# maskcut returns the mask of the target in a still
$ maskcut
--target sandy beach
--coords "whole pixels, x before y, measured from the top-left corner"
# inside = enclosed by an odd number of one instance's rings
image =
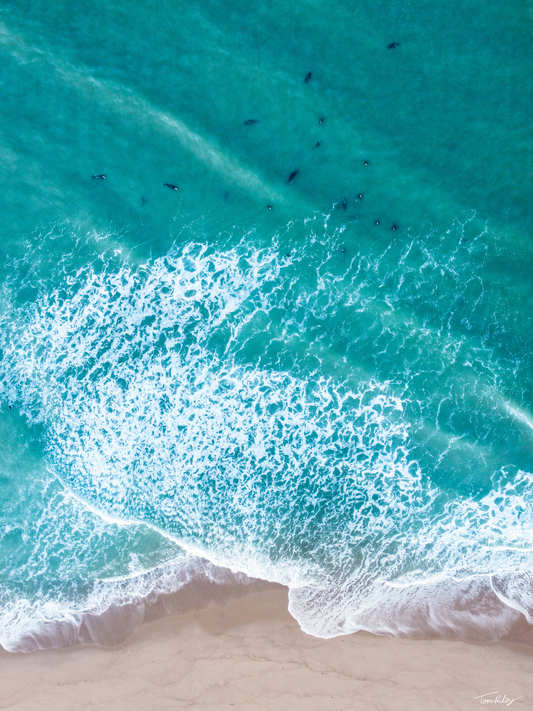
[[[97,709],[115,711],[193,709],[211,710],[340,711],[356,710],[427,711],[449,709],[470,710],[478,706],[530,708],[533,702],[533,648],[515,643],[476,645],[459,641],[398,639],[359,633],[329,640],[317,639],[302,632],[287,610],[287,590],[278,585],[255,593],[252,588],[247,594],[217,602],[212,599],[202,608],[145,623],[119,647],[78,647],[21,654],[0,653],[0,709],[71,711],[75,709]]]

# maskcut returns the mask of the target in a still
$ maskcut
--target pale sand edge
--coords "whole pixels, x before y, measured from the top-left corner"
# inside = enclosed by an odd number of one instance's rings
[[[21,654],[0,653],[0,709],[71,711],[76,708],[121,711],[182,709],[262,711],[342,711],[353,710],[430,711],[438,709],[475,709],[481,705],[477,696],[494,692],[520,698],[511,705],[515,708],[533,708],[533,649],[517,644],[476,645],[458,641],[397,639],[360,633],[324,641],[304,634],[287,610],[287,589],[277,587],[218,604],[212,602],[204,609],[162,618],[139,628],[128,641],[115,648],[81,647]]]

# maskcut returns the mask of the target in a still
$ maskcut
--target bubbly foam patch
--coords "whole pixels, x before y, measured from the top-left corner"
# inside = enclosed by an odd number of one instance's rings
[[[408,295],[401,279],[379,291],[381,262],[360,258],[338,270],[330,252],[317,259],[314,235],[304,249],[283,261],[276,248],[256,249],[247,242],[226,250],[191,244],[138,267],[104,261],[99,269],[83,268],[7,322],[2,332],[4,397],[17,398],[29,421],[44,423],[49,461],[64,482],[84,500],[115,518],[144,522],[168,534],[190,551],[227,568],[290,585],[292,611],[307,631],[324,637],[379,625],[377,609],[391,609],[390,620],[399,616],[409,588],[433,581],[525,572],[531,564],[532,475],[510,462],[501,466],[509,450],[495,448],[485,435],[503,424],[519,438],[525,436],[495,384],[464,363],[484,352],[478,340],[441,332],[403,311]],[[492,477],[485,494],[458,494],[456,481],[461,465]],[[434,471],[448,473],[451,486],[437,486]],[[431,391],[436,366],[446,390]],[[421,601],[420,592],[408,596],[414,606]],[[407,365],[396,357],[405,348]],[[406,247],[403,260],[415,259]],[[418,269],[434,268],[427,259]],[[440,264],[436,271],[453,279]]]

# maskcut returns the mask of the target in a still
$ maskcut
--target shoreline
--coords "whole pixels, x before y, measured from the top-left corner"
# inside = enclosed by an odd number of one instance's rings
[[[285,589],[290,599],[289,612],[306,633],[324,639],[366,631],[374,635],[408,639],[424,639],[457,640],[481,645],[502,642],[520,643],[533,649],[533,627],[512,600],[504,601],[494,588],[494,580],[488,576],[430,582],[396,589],[393,597],[370,600],[371,591],[367,591],[364,608],[337,619],[335,625],[325,626],[325,634],[316,620],[332,618],[337,600],[326,595],[316,595],[298,600],[299,588],[294,588],[292,596],[284,585],[219,566],[204,558],[196,557],[155,568],[135,576],[113,580],[111,589],[99,589],[105,605],[95,603],[95,595],[89,597],[84,608],[78,604],[69,609],[50,609],[28,606],[18,618],[12,613],[0,631],[0,652],[22,653],[82,646],[116,647],[129,639],[138,628],[164,617],[198,611],[212,603],[221,606],[234,599],[271,589]]]
[[[0,652],[0,708],[33,710],[51,707],[58,711],[91,708],[113,711],[184,709],[193,707],[206,710],[255,709],[336,711],[386,709],[396,710],[473,709],[499,697],[501,706],[529,704],[533,701],[533,648],[512,641],[481,645],[455,640],[382,637],[363,632],[326,640],[304,634],[288,611],[288,589],[274,584],[257,590],[253,584],[227,591],[223,596],[211,589],[189,601],[190,610],[145,622],[125,641],[115,647],[80,646],[23,653]]]

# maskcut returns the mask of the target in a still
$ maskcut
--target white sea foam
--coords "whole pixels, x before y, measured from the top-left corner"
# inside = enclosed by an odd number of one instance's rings
[[[498,457],[475,433],[482,406],[489,402],[482,425],[515,419],[484,361],[473,376],[460,366],[461,383],[455,388],[459,355],[471,364],[484,346],[407,316],[397,282],[384,299],[378,283],[387,286],[389,276],[379,277],[382,260],[354,259],[345,273],[334,275],[331,252],[306,264],[305,248],[281,262],[276,247],[259,250],[246,243],[224,250],[193,243],[137,268],[110,263],[99,271],[84,267],[58,287],[44,292],[35,305],[3,321],[4,395],[16,399],[29,421],[44,423],[49,462],[77,496],[116,520],[144,521],[168,534],[191,552],[246,575],[286,583],[291,589],[291,611],[308,632],[326,637],[362,629],[416,634],[414,619],[430,596],[434,602],[423,629],[444,634],[467,624],[456,609],[459,592],[484,604],[481,627],[491,639],[509,630],[519,610],[528,609],[517,586],[489,586],[489,576],[525,575],[531,566],[532,474],[513,465],[495,467]],[[479,497],[438,490],[428,466],[453,467],[458,455],[471,467],[484,467],[492,473],[492,490]],[[354,322],[338,321],[331,326],[364,345],[352,366],[346,357],[328,371],[327,321],[344,310]],[[450,373],[448,397],[454,408],[469,414],[472,433],[457,436],[441,395],[431,393],[431,377],[420,386],[413,382],[424,370]],[[425,353],[415,352],[398,382],[371,376],[368,357],[386,360],[415,341],[424,343]],[[418,419],[410,415],[417,388],[428,398]],[[460,278],[425,255],[419,270],[434,268],[456,280]],[[369,342],[363,323],[376,329]],[[364,344],[374,341],[375,352],[365,353]],[[433,397],[435,418],[428,421]]]

